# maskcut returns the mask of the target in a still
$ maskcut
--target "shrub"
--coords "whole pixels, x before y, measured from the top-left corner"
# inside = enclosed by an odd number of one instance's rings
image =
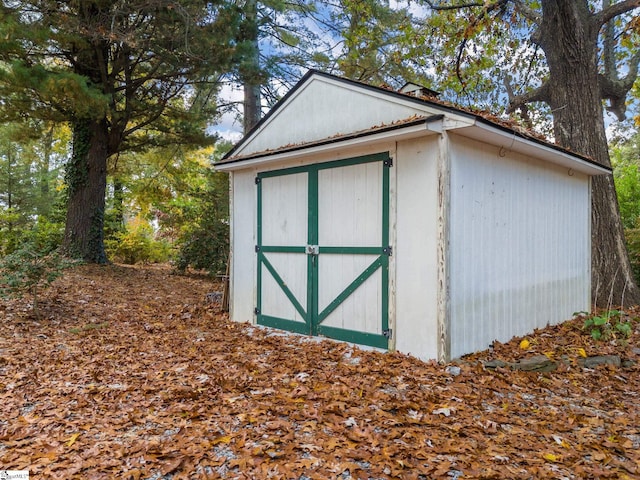
[[[64,231],[64,223],[50,220],[44,216],[40,216],[36,219],[26,219],[18,213],[10,209],[4,209],[0,206],[0,255],[4,255],[12,253],[25,243],[31,243],[40,252],[44,254],[51,252],[59,248],[62,242]]]
[[[122,232],[115,233],[111,239],[105,240],[105,246],[108,255],[116,261],[127,264],[146,263],[158,263],[165,262],[170,258],[171,248],[167,242],[155,239],[152,227],[147,223],[140,219],[136,219]]]
[[[218,172],[207,172],[207,187],[196,196],[196,201],[188,216],[190,221],[182,231],[178,242],[180,246],[176,262],[176,266],[179,271],[183,271],[190,266],[197,269],[207,270],[211,276],[225,272],[227,259],[229,252],[229,193],[228,178],[226,174]]]
[[[595,341],[604,341],[622,339],[627,339],[631,334],[633,330],[631,320],[625,312],[617,310],[609,310],[597,315],[584,315],[584,319],[583,330],[586,330]]]
[[[625,230],[625,235],[627,247],[629,254],[631,265],[636,280],[640,285],[640,226],[639,228],[629,229]]]
[[[26,294],[31,294],[33,298],[33,309],[35,316],[39,318],[38,299],[39,291],[49,286],[56,278],[60,277],[65,269],[76,263],[64,257],[55,251],[47,251],[32,241],[23,244],[12,253],[0,258],[0,297],[16,297],[20,298]]]
[[[0,206],[0,255],[8,254],[14,251],[20,243],[20,239],[23,234],[23,230],[18,226],[21,219],[20,215],[11,209],[7,209]]]

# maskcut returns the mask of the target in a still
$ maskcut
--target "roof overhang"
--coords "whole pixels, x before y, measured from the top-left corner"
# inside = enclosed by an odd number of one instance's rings
[[[277,149],[226,158],[214,165],[217,171],[231,171],[268,165],[321,153],[329,153],[341,150],[363,146],[368,146],[438,134],[445,131],[498,147],[505,156],[511,151],[531,158],[535,158],[589,175],[611,174],[611,169],[601,165],[588,158],[568,151],[561,147],[485,120],[482,116],[452,117],[442,114],[423,117],[414,117],[391,124],[379,126],[366,130],[296,145],[285,146]]]
[[[397,124],[374,128],[365,131],[342,135],[319,141],[286,147],[277,150],[261,152],[245,156],[231,157],[215,164],[215,169],[219,171],[231,171],[276,163],[303,156],[307,156],[322,152],[329,153],[333,151],[362,146],[379,144],[437,134],[441,133],[444,115],[434,115],[427,117],[422,117]]]
[[[515,131],[498,127],[477,117],[474,123],[458,126],[447,130],[453,133],[457,133],[468,138],[498,146],[503,153],[516,152],[532,158],[539,158],[554,164],[565,167],[574,171],[592,175],[610,174],[612,170],[586,157],[571,153],[561,147],[542,141],[538,141],[530,137],[525,136]]]

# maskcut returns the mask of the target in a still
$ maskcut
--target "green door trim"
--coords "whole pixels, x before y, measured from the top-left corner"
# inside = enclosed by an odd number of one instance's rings
[[[301,316],[306,320],[307,314],[304,309],[295,296],[281,277],[266,257],[259,251],[259,256],[262,256],[261,262],[271,274],[274,279]]]
[[[255,310],[258,324],[291,331],[302,334],[321,335],[340,340],[382,348],[388,348],[389,294],[389,257],[391,253],[389,242],[389,169],[392,165],[388,152],[374,154],[311,165],[294,167],[258,173],[256,178],[257,192],[257,227],[256,231],[257,273],[257,305]],[[302,173],[307,173],[307,200],[308,204],[307,245],[319,246],[319,230],[318,220],[319,198],[318,174],[322,170],[358,165],[382,161],[382,233],[380,246],[369,247],[339,246],[320,246],[314,254],[307,254],[307,294],[306,308],[297,299],[265,255],[269,253],[287,253],[306,254],[306,246],[263,245],[262,236],[263,226],[262,179]],[[381,334],[365,332],[323,325],[322,322],[379,269],[381,269]],[[378,255],[369,266],[320,312],[318,312],[319,266],[323,255],[333,254]],[[266,315],[261,312],[262,300],[262,284],[263,266],[276,282],[304,321],[298,321]]]
[[[318,316],[317,323],[320,324],[344,301],[375,272],[382,266],[382,262],[381,257],[378,257],[352,282],[330,303],[325,308]]]

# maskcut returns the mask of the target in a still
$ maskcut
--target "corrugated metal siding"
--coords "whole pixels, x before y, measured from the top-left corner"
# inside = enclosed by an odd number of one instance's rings
[[[560,322],[571,317],[572,313],[589,307],[590,265],[590,199],[588,177],[530,159],[510,154],[495,147],[452,136],[451,157],[450,264],[451,356],[455,357],[488,347],[493,340],[506,341],[516,335],[523,335],[538,327]]]

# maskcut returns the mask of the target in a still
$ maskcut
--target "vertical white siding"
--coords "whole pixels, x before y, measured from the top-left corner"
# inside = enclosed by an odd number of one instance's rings
[[[382,216],[383,194],[382,188],[383,166],[381,162],[376,162],[319,170],[318,175],[318,238],[320,247],[380,247],[382,238]],[[378,270],[361,285],[334,311],[322,323],[323,325],[370,333],[381,333],[382,300],[381,281],[381,274]],[[379,255],[347,254],[321,254],[318,258],[318,311],[321,312],[372,264]]]
[[[303,246],[307,244],[308,206],[308,173],[299,173],[263,178],[261,183],[262,195],[262,245],[269,246]]]
[[[438,207],[437,164],[439,141],[436,136],[398,143],[397,156],[394,166],[396,170],[396,244],[393,251],[396,264],[395,323],[396,349],[411,354],[423,359],[432,359],[438,357],[437,342],[437,215]]]
[[[381,333],[382,300],[381,283],[381,273],[379,269],[362,284],[323,321],[322,325],[370,333]],[[365,255],[326,255],[319,258],[319,311],[321,312],[354,280],[367,268],[376,257]]]
[[[261,218],[262,246],[285,246],[303,247],[307,244],[308,230],[308,174],[304,172],[270,177],[263,177],[261,183]],[[303,253],[264,252],[265,257],[300,304],[306,308],[307,298],[307,256]],[[303,322],[305,321],[264,264],[261,273],[261,313],[269,316]]]
[[[571,317],[572,313],[589,308],[590,266],[590,219],[589,180],[587,176],[545,163],[506,152],[495,147],[452,135],[451,148],[450,271],[451,353],[453,357],[488,347],[493,340],[506,341],[516,335],[522,335],[536,328],[560,322]]]
[[[306,308],[307,298],[307,258],[305,254],[277,253],[265,253],[266,258],[270,263],[300,304]],[[304,323],[304,320],[291,301],[266,267],[262,264],[261,279],[262,277],[261,308],[262,314]]]
[[[233,197],[232,202],[232,219],[231,226],[232,250],[230,312],[232,320],[242,322],[254,322],[256,265],[255,249],[256,241],[255,235],[256,215],[256,199],[255,172],[251,170],[235,171],[231,175]]]
[[[320,170],[318,174],[318,187],[319,209],[318,214],[319,242],[321,246],[359,247],[366,246],[380,246],[382,234],[382,162],[375,162],[343,167]]]

